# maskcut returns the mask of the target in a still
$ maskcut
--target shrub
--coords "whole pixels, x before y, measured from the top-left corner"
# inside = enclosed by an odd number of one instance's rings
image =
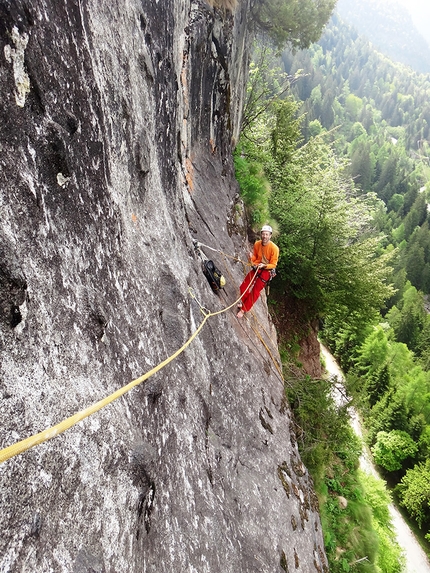
[[[403,460],[409,457],[413,457],[416,453],[418,449],[418,445],[414,441],[407,433],[401,430],[393,430],[389,432],[382,431],[377,433],[377,440],[375,445],[371,449],[376,463],[388,471],[395,471],[401,469]]]

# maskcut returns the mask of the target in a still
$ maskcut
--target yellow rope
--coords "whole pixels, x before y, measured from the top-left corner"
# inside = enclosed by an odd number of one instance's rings
[[[121,388],[109,396],[101,400],[89,407],[64,420],[58,424],[37,434],[23,440],[1,450],[0,451],[0,463],[29,449],[34,446],[46,441],[65,431],[85,418],[93,414],[120,397],[131,389],[140,384],[156,373],[173,360],[184,351],[199,333],[203,327],[206,321],[211,315],[211,313],[205,315],[201,324],[183,346],[168,358],[159,364],[150,371]]]
[[[237,300],[227,307],[215,312],[205,312],[199,302],[200,309],[204,316],[202,323],[180,349],[148,372],[124,386],[107,397],[66,419],[54,426],[34,435],[0,450],[0,463],[1,463],[19,454],[60,434],[101,409],[117,399],[152,376],[172,361],[184,351],[196,337],[202,329],[208,318],[212,317],[227,311],[237,304],[245,293],[245,291]],[[191,290],[189,294],[198,302]]]
[[[254,333],[259,339],[263,345],[266,349],[279,374],[282,381],[284,381],[283,373],[280,365],[279,365],[270,349],[259,333],[256,328],[255,329],[249,320],[250,326]],[[251,309],[251,313],[254,319],[257,324],[264,332],[268,336],[269,340],[273,343],[272,339],[265,329],[258,320],[255,312]],[[234,284],[234,280],[227,264],[226,265],[224,261],[224,266],[229,274]],[[249,289],[253,283],[255,278],[255,274],[248,287]],[[277,348],[276,344],[273,345]]]
[[[257,329],[253,327],[253,326],[250,321],[249,323],[254,333],[263,345],[268,353],[278,372],[282,381],[284,381],[283,372],[282,373],[281,367],[276,360],[268,346],[259,333]],[[254,313],[252,313],[254,319],[257,323],[259,326],[260,324],[256,317]],[[270,340],[270,335],[269,338]]]

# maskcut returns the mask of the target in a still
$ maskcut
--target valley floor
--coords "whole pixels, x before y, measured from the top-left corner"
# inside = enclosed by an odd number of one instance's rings
[[[430,564],[425,553],[416,539],[413,533],[396,507],[391,503],[390,510],[393,526],[396,536],[397,541],[403,551],[406,558],[406,564],[404,573],[430,573]],[[321,352],[324,359],[326,370],[330,376],[336,376],[339,382],[343,379],[343,374],[334,358],[325,346],[321,344]],[[364,445],[363,448],[363,453],[360,459],[360,464],[363,471],[370,473],[379,478],[380,477]],[[351,422],[354,429],[358,436],[362,437],[361,424],[358,416],[354,413],[351,418]]]

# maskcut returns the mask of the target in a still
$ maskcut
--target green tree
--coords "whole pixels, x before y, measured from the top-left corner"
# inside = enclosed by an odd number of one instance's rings
[[[314,137],[320,134],[322,130],[322,126],[319,120],[314,120],[309,123],[309,135],[310,137]]]
[[[361,111],[363,104],[362,100],[358,97],[351,93],[346,98],[345,103],[345,107],[348,114],[349,114],[350,120],[354,122],[358,119],[359,113]]]
[[[425,265],[425,260],[424,249],[418,244],[415,242],[408,246],[407,252],[405,257],[406,261],[406,269],[408,278],[419,290],[422,286],[422,276]],[[408,218],[410,214],[406,217]]]
[[[365,412],[365,417],[367,433],[366,440],[370,445],[376,443],[377,436],[379,431],[390,432],[393,428],[407,431],[409,424],[409,420],[402,398],[396,393],[394,389],[390,389],[375,405],[370,412]]]
[[[424,460],[426,459],[430,459],[430,425],[425,425],[422,430],[421,434],[418,441],[419,451],[419,455],[420,459]]]
[[[303,79],[300,71],[296,71],[293,75],[289,75],[281,69],[281,62],[278,56],[270,46],[262,45],[258,42],[254,42],[252,54],[253,58],[250,64],[245,105],[243,110],[241,130],[242,130],[242,136],[247,136],[251,132],[258,128],[258,124],[262,117],[266,117],[269,110],[274,101],[276,101],[284,96],[299,78]]]
[[[406,239],[409,239],[412,234],[416,228],[423,224],[426,218],[427,214],[427,206],[425,194],[419,194],[414,201],[409,212],[406,216],[404,220],[405,229],[405,233]]]
[[[385,365],[375,372],[371,374],[366,377],[366,390],[370,406],[373,407],[382,397],[386,393],[390,387],[390,373],[389,368],[386,363]]]
[[[388,471],[392,472],[401,469],[403,461],[408,457],[412,457],[416,454],[418,447],[412,438],[406,432],[399,430],[393,430],[389,432],[382,431],[378,432],[376,443],[371,449],[376,463]]]
[[[425,317],[424,323],[422,329],[420,333],[419,340],[417,346],[417,354],[421,357],[424,369],[429,371],[430,367],[430,316],[427,314]]]
[[[404,560],[400,546],[394,541],[392,531],[392,523],[389,509],[389,505],[392,501],[389,493],[383,480],[379,479],[368,473],[361,472],[361,480],[365,490],[365,500],[372,509],[373,526],[378,535],[378,550],[376,563],[380,571],[386,573],[402,573],[404,566]]]
[[[322,107],[322,98],[321,87],[322,86],[318,85],[311,91],[310,102],[313,115],[317,118],[321,117]]]
[[[269,219],[268,204],[268,197],[270,190],[270,186],[264,173],[263,167],[259,162],[250,160],[245,151],[245,147],[241,145],[236,149],[234,160],[236,177],[239,183],[241,191],[241,196],[247,209],[250,221],[252,226],[259,226]]]
[[[273,40],[281,47],[289,44],[294,48],[307,48],[312,43],[318,40],[324,26],[328,20],[337,0],[251,0],[251,17],[258,30],[269,33]]]
[[[384,368],[388,361],[389,357],[389,344],[386,330],[381,325],[377,325],[369,335],[361,347],[358,354],[357,365],[360,371],[369,375],[369,377],[377,374]]]
[[[422,370],[421,366],[415,365],[398,383],[398,391],[402,398],[406,410],[411,420],[409,430],[411,434],[415,431],[418,438],[427,424],[430,428],[430,374]]]
[[[327,90],[324,95],[321,107],[321,123],[326,129],[330,129],[333,125],[335,120],[335,116],[333,107],[334,97],[332,94],[331,90]]]
[[[359,187],[365,192],[370,190],[372,178],[372,164],[370,152],[370,144],[363,142],[356,146],[351,156],[351,176]],[[358,126],[362,124],[354,124]]]
[[[397,169],[396,168],[397,158],[390,148],[390,154],[387,158],[383,157],[382,161],[380,156],[378,160],[380,168],[380,175],[375,184],[375,189],[378,194],[384,201],[388,202],[389,200],[395,192],[396,173]]]
[[[299,123],[295,116],[297,106],[290,101],[283,101],[276,108],[276,125],[272,132],[271,156],[273,161],[267,168],[272,190],[270,207],[273,215],[278,221],[281,234],[278,241],[282,254],[279,266],[295,296],[310,301],[316,314],[331,312],[343,318],[354,311],[373,316],[375,309],[379,309],[393,291],[386,283],[388,253],[377,257],[379,238],[366,234],[375,204],[375,198],[368,195],[354,196],[351,184],[343,174],[340,163],[322,137],[315,138],[297,150]]]
[[[396,336],[396,341],[405,343],[411,351],[415,351],[418,347],[422,331],[425,321],[426,315],[423,302],[423,295],[415,287],[408,283],[405,288],[401,301],[387,313],[386,318],[392,327]]]
[[[392,210],[396,212],[398,212],[403,206],[404,200],[403,195],[397,193],[393,195],[389,201],[387,206],[388,210]]]
[[[407,509],[409,513],[417,522],[420,528],[424,525],[428,528],[430,525],[430,461],[429,459],[424,463],[420,463],[416,465],[411,469],[407,470],[405,475],[401,480],[400,484],[396,488],[399,494],[401,504]]]
[[[270,140],[270,155],[273,162],[273,166],[268,165],[268,169],[271,173],[271,177],[275,183],[281,183],[289,180],[291,175],[300,176],[300,180],[304,181],[304,173],[300,175],[299,167],[296,163],[292,163],[292,159],[301,141],[300,130],[300,126],[302,118],[297,118],[298,105],[291,97],[281,102],[277,102],[275,109],[275,126],[271,133]]]

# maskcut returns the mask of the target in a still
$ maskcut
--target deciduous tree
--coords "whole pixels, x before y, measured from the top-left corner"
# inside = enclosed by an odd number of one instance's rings
[[[430,526],[430,459],[424,463],[420,463],[416,465],[411,469],[407,471],[397,488],[400,496],[400,503],[407,509],[409,513],[417,522],[421,529],[422,525]]]
[[[336,0],[251,0],[251,12],[252,18],[258,29],[269,33],[276,43],[280,46],[290,45],[294,48],[307,48],[312,43],[318,41],[322,30],[333,10]]]
[[[376,443],[372,448],[372,452],[376,463],[388,471],[395,471],[401,469],[403,460],[416,454],[418,447],[412,438],[406,432],[399,430],[393,430],[389,432],[382,431],[378,433]]]
[[[278,221],[281,233],[279,240],[282,255],[280,263],[281,274],[286,278],[295,296],[309,300],[312,304],[317,315],[329,312],[338,316],[341,321],[354,312],[373,316],[375,309],[379,309],[392,292],[386,281],[388,270],[387,262],[391,254],[377,255],[379,238],[371,236],[370,224],[377,200],[373,195],[356,195],[351,184],[343,173],[344,166],[321,136],[313,139],[304,146],[297,148],[299,135],[299,122],[296,118],[296,106],[291,100],[278,103],[276,110],[276,125],[272,132],[271,161],[267,169],[272,188],[271,203],[272,214]]]

